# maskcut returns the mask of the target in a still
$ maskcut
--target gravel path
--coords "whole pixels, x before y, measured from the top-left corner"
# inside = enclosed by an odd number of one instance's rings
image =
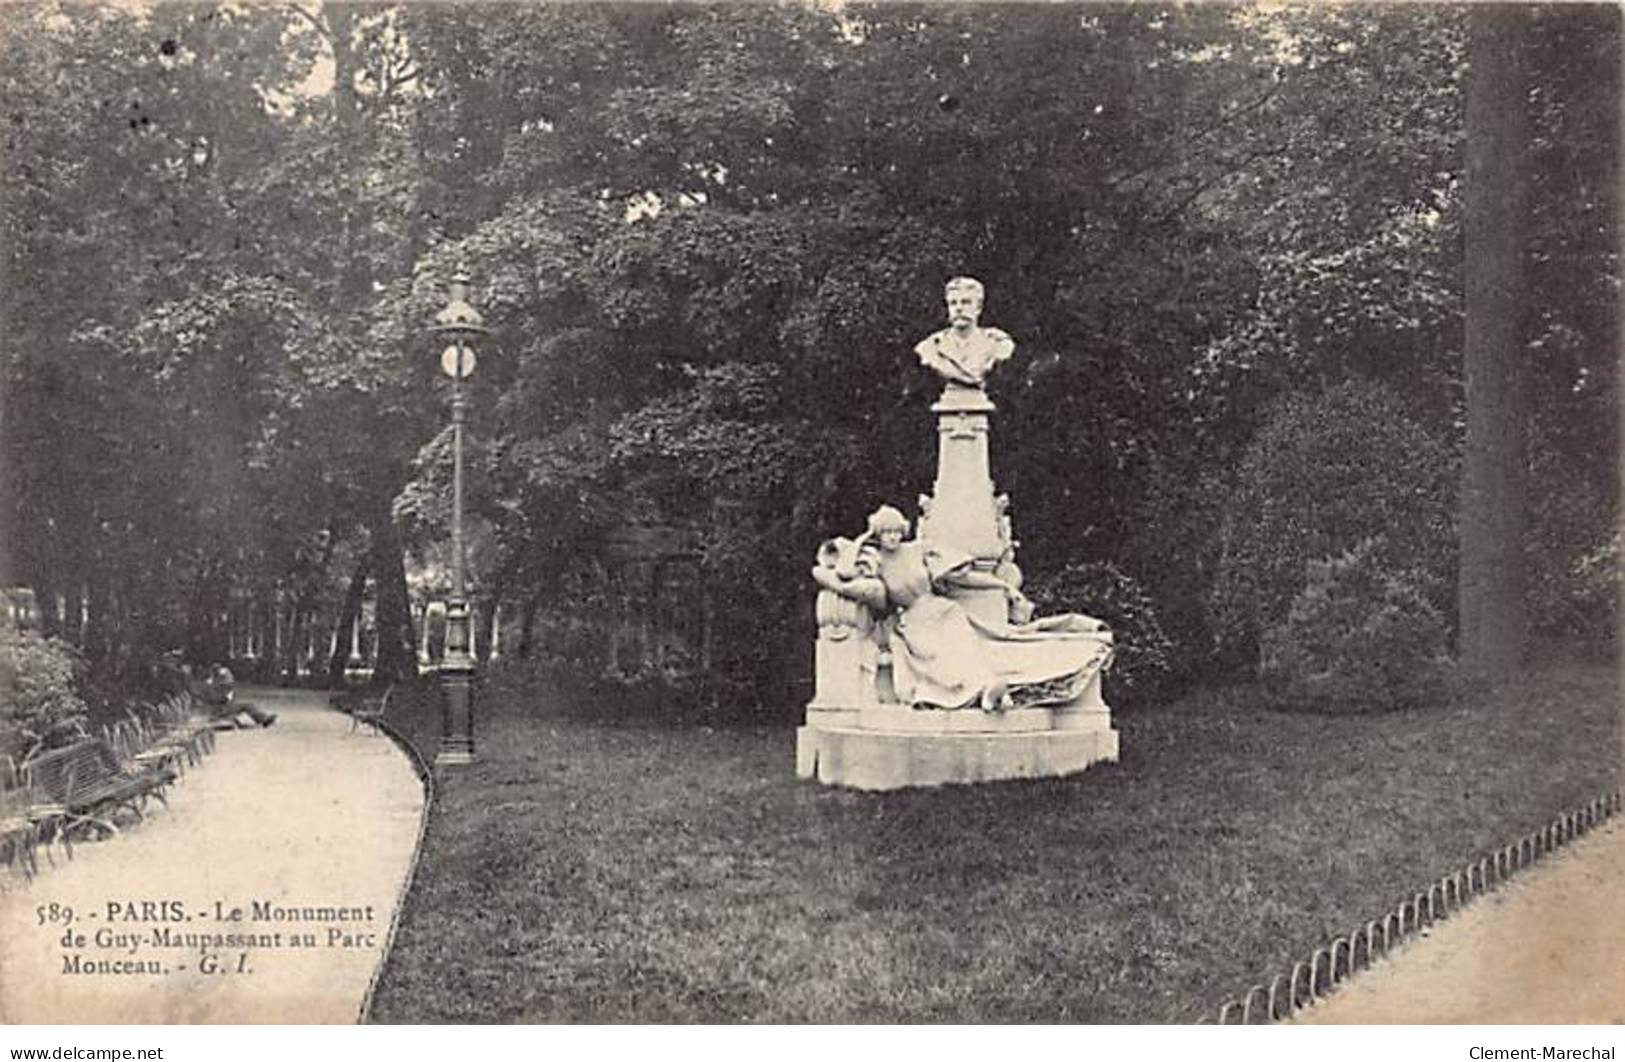
[[[347,733],[349,720],[326,707],[324,694],[247,688],[239,695],[280,714],[274,728],[220,733],[217,750],[170,789],[168,809],[153,804],[147,818],[111,840],[75,846],[75,859],[50,868],[41,852],[41,874],[29,884],[14,876],[0,902],[0,1021],[8,1023],[354,1023],[370,979],[383,957],[384,944],[417,838],[425,794],[406,756],[386,737]]]
[[[1299,1024],[1599,1024],[1625,1022],[1625,822],[1617,819],[1565,847],[1403,947],[1298,1016]]]

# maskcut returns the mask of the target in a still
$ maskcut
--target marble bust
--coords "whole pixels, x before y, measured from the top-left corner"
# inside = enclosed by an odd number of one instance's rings
[[[970,277],[955,277],[946,284],[946,301],[949,326],[922,340],[914,349],[921,362],[950,383],[965,387],[982,388],[988,375],[994,366],[1010,357],[1015,347],[1013,339],[1006,333],[996,328],[981,327],[978,323],[982,309],[984,289],[980,282]]]

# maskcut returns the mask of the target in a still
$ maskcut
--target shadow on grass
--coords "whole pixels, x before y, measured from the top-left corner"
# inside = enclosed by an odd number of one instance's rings
[[[1192,1020],[1199,1010],[1390,906],[1418,886],[1614,785],[1616,688],[1609,669],[1570,667],[1481,703],[1392,715],[1324,718],[1251,709],[1244,690],[1197,696],[1121,717],[1123,760],[1071,778],[873,794],[830,789],[793,778],[793,732],[787,727],[705,729],[579,723],[563,717],[546,691],[480,704],[479,763],[442,775],[417,879],[374,1003],[378,1022],[1154,1022]],[[440,730],[437,697],[426,688],[403,698],[400,727],[432,759]]]

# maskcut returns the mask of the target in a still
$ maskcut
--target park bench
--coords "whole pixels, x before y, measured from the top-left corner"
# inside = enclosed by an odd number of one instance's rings
[[[186,742],[194,762],[199,762],[204,755],[213,751],[216,744],[212,716],[190,693],[181,693],[167,699],[158,705],[157,714],[167,735]]]
[[[30,814],[31,797],[23,776],[10,758],[6,757],[0,764],[0,855],[8,865],[21,865],[27,877],[33,877],[38,872],[36,851],[40,834],[40,826]]]
[[[119,832],[114,820],[119,810],[129,810],[139,819],[143,818],[146,800],[155,797],[168,806],[163,790],[176,779],[173,771],[161,768],[143,768],[125,763],[106,739],[89,738],[40,754],[26,765],[36,789],[47,801],[61,806],[66,812],[65,833],[83,826],[96,826],[110,836]]]
[[[347,711],[350,716],[351,722],[349,733],[353,733],[366,726],[371,726],[375,734],[382,735],[382,726],[385,720],[394,687],[391,683],[381,693],[363,694],[360,700],[347,707],[341,704],[341,709]]]
[[[189,693],[180,693],[165,698],[155,705],[140,704],[137,711],[128,713],[145,727],[148,746],[171,746],[183,750],[188,766],[196,766],[215,746],[215,717],[205,706]]]
[[[18,808],[32,829],[32,836],[36,849],[43,847],[50,863],[54,868],[55,860],[51,847],[53,842],[61,842],[67,854],[72,859],[72,842],[65,829],[68,818],[67,809],[46,796],[33,784],[31,771],[27,763],[19,764],[9,756],[0,760],[0,788],[13,793],[10,806]]]
[[[214,748],[214,730],[210,720],[194,714],[183,697],[170,697],[156,705],[144,703],[125,710],[128,718],[130,748],[125,750],[126,757],[143,766],[171,767],[182,774],[185,767],[197,766],[205,754]]]
[[[169,737],[133,710],[127,710],[127,720],[108,729],[105,736],[121,760],[138,768],[172,771],[179,778],[187,764],[196,762],[190,744],[177,738]]]

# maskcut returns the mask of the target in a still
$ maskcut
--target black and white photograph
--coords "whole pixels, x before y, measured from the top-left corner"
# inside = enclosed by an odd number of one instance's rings
[[[1426,1058],[1613,1058],[1625,1041],[1625,728],[1619,654],[1622,7],[1611,3],[463,2],[447,0],[25,0],[0,5],[0,1016],[8,1049],[91,1043],[149,1053],[8,1056],[162,1058],[163,1030],[90,1040],[94,1027],[305,1026],[1457,1026]],[[950,1035],[909,1051],[970,1058]]]

